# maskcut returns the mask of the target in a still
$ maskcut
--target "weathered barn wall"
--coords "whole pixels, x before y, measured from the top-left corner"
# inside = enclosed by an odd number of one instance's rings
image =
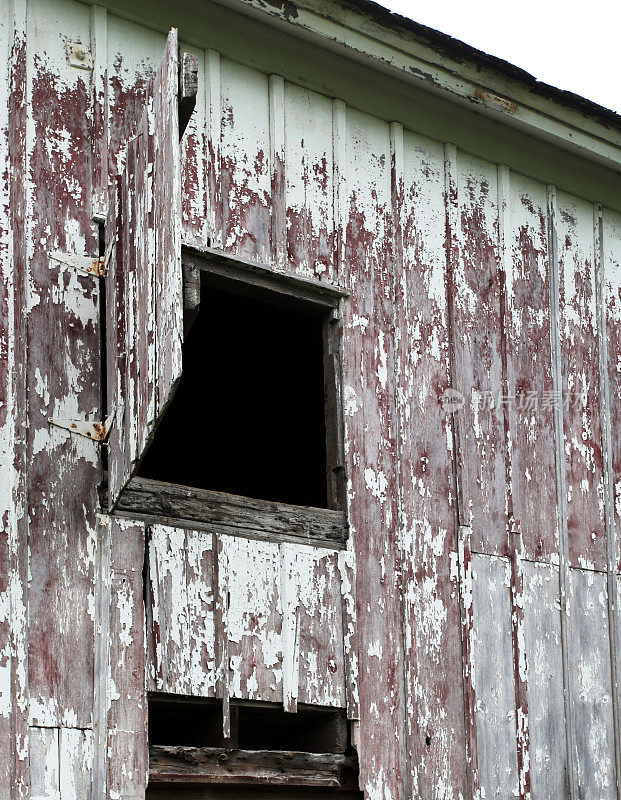
[[[361,778],[369,798],[619,798],[618,671],[621,587],[621,374],[621,216],[522,174],[295,84],[295,76],[268,75],[213,50],[194,50],[201,62],[198,105],[184,141],[183,210],[186,237],[338,284],[351,292],[345,307],[345,410],[351,540],[341,554],[152,526],[148,543],[153,611],[148,607],[149,686],[208,696],[226,691],[236,697],[347,706],[360,723]],[[107,771],[110,797],[140,797],[145,784],[145,650],[142,572],[146,532],[142,524],[97,517],[98,445],[48,425],[49,417],[99,419],[99,285],[49,259],[49,250],[97,254],[97,230],[90,217],[110,174],[118,171],[145,86],[164,49],[164,35],[71,0],[14,0],[1,10],[0,158],[12,168],[0,176],[1,217],[0,481],[0,748],[0,798],[25,796],[29,768],[33,798],[87,798],[92,763],[95,798]],[[94,71],[74,69],[65,61],[65,41],[91,43]],[[467,405],[452,418],[439,400],[449,386],[464,394]],[[225,581],[237,586],[238,607],[222,607]],[[252,635],[244,613],[250,606],[261,623]],[[294,614],[309,616],[298,639]],[[344,629],[344,650],[332,637]],[[317,646],[314,624],[325,638]]]

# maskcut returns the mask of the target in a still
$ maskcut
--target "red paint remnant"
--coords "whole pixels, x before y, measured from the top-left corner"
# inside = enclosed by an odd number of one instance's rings
[[[91,163],[90,90],[81,75],[70,86],[36,53],[32,67],[31,101],[34,139],[29,156],[29,176],[33,189],[31,197],[35,210],[31,219],[29,276],[31,292],[28,332],[28,401],[30,424],[28,431],[30,524],[29,531],[31,581],[30,586],[29,681],[35,725],[71,724],[75,727],[89,727],[92,715],[94,630],[89,610],[93,589],[92,535],[95,528],[95,488],[99,480],[98,457],[90,444],[77,448],[71,437],[52,435],[46,421],[65,402],[76,403],[74,410],[85,417],[99,406],[99,373],[98,290],[95,281],[62,274],[47,254],[53,250],[96,253],[97,242],[91,218]],[[40,376],[44,376],[48,392],[38,392]]]

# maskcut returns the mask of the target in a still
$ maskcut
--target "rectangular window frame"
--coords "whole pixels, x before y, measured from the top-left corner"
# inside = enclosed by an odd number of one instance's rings
[[[211,285],[227,288],[234,282],[236,291],[246,295],[272,299],[280,305],[318,316],[322,322],[324,377],[324,408],[326,432],[326,458],[327,508],[304,507],[183,486],[136,477],[132,478],[120,496],[116,510],[117,514],[159,522],[163,519],[173,524],[266,540],[287,541],[341,548],[345,546],[348,537],[342,377],[343,303],[348,296],[346,290],[318,280],[304,277],[210,248],[200,249],[183,245],[182,260],[184,279],[184,327],[188,328],[198,309],[202,274]]]

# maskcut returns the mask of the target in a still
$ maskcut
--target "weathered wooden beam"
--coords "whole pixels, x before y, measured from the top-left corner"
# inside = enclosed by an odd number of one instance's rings
[[[250,751],[234,749],[175,747],[154,745],[150,747],[149,783],[213,784],[322,787],[331,789],[358,790],[357,775],[357,761],[355,757],[338,754],[318,754],[282,751]]]
[[[181,54],[179,61],[179,98],[178,102],[179,112],[179,138],[182,138],[190,118],[195,108],[198,88],[198,59],[196,55],[186,52]]]
[[[183,245],[183,264],[206,272],[215,278],[220,278],[230,281],[237,281],[248,292],[254,290],[280,293],[283,302],[288,298],[294,302],[316,307],[316,313],[322,313],[326,310],[338,307],[339,301],[348,296],[348,291],[341,287],[314,278],[302,277],[292,272],[281,269],[273,269],[270,265],[221,251],[214,248],[206,248],[198,249],[188,245]]]
[[[122,493],[117,506],[117,512],[163,523],[186,523],[194,528],[207,528],[212,532],[239,535],[270,540],[290,541],[331,546],[344,545],[349,535],[345,512],[326,509],[303,507],[249,498],[135,477],[129,483]]]

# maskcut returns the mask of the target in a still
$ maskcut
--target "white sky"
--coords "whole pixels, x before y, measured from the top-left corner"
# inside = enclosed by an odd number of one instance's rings
[[[448,34],[484,51],[508,61],[526,70],[541,81],[573,92],[621,113],[621,0],[487,0],[378,0],[381,5],[430,27]]]

